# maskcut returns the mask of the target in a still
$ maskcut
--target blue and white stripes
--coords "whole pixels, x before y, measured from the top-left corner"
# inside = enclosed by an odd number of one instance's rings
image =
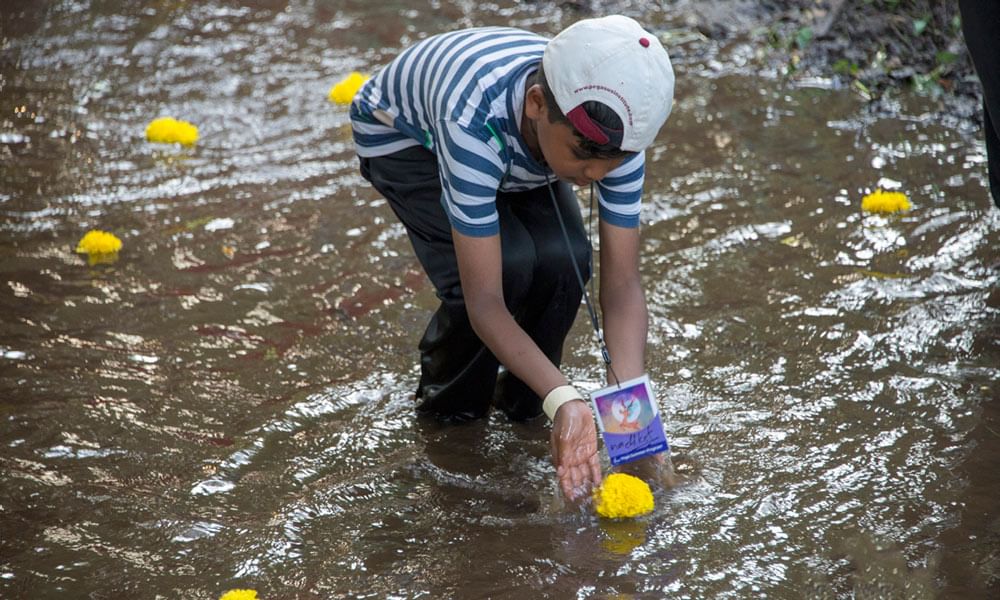
[[[384,156],[408,147],[422,145],[436,154],[441,175],[443,203],[454,228],[465,235],[486,236],[499,233],[495,203],[497,191],[520,191],[539,187],[554,175],[531,157],[518,131],[524,102],[525,79],[536,70],[548,39],[519,29],[491,27],[457,31],[434,36],[407,49],[363,86],[351,105],[351,117],[357,153],[363,157]],[[598,185],[601,218],[618,226],[637,227],[644,172],[644,156],[641,152],[607,175]]]

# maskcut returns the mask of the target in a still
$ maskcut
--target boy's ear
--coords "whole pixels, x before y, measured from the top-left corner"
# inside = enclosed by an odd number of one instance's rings
[[[540,84],[535,84],[528,88],[525,98],[525,115],[532,119],[536,120],[543,116],[547,107],[542,89]]]

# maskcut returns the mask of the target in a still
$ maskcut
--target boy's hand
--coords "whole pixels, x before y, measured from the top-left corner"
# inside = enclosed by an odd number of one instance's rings
[[[573,400],[562,405],[556,413],[551,433],[551,446],[553,463],[556,467],[561,489],[566,498],[575,502],[589,497],[592,489],[601,483],[600,465],[597,450],[597,435],[592,413],[588,405],[583,400]]]
[[[648,484],[656,488],[670,489],[680,484],[681,480],[674,471],[672,462],[667,452],[662,452],[620,465],[614,470],[635,476],[643,480]]]

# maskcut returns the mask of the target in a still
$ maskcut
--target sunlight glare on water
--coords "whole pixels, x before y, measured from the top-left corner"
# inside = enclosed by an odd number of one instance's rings
[[[983,146],[970,124],[939,119],[931,100],[900,94],[896,113],[877,113],[852,92],[821,81],[796,84],[769,77],[746,42],[719,44],[685,29],[683,15],[626,1],[612,5],[663,34],[677,71],[676,108],[648,155],[642,269],[651,318],[647,362],[683,485],[657,490],[654,514],[635,521],[605,521],[563,507],[556,496],[544,423],[511,423],[499,415],[460,427],[425,421],[413,413],[417,342],[437,301],[389,207],[358,174],[346,108],[326,101],[330,86],[352,70],[370,72],[425,35],[464,26],[508,23],[550,35],[582,15],[568,5],[544,3],[377,3],[304,1],[249,3],[21,2],[6,20],[0,92],[0,190],[2,271],[0,535],[0,597],[215,596],[233,588],[255,588],[262,597],[425,597],[930,598],[942,591],[972,598],[1000,585],[996,509],[1000,377],[998,335],[1000,213],[987,200]],[[599,387],[602,363],[582,318],[567,341],[566,373],[585,390]],[[193,148],[153,145],[142,137],[148,121],[165,114],[197,123],[201,137]],[[91,266],[73,248],[94,227],[114,232],[125,244],[116,263]],[[905,191],[914,208],[888,217],[860,212],[861,196],[881,185]]]

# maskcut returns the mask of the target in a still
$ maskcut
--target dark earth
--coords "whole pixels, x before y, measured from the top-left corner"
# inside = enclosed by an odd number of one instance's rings
[[[878,114],[892,113],[894,93],[911,87],[938,103],[941,113],[982,124],[980,85],[965,46],[957,2],[939,0],[667,0],[662,9],[680,16],[686,26],[719,43],[748,39],[764,51],[759,54],[760,68],[774,70],[788,78],[814,77],[831,78],[837,85],[853,87],[871,102],[870,108]],[[48,3],[5,0],[0,16],[0,39],[7,30],[18,29],[15,22],[41,20]],[[607,3],[590,0],[557,0],[554,5],[585,15],[608,12]],[[540,0],[523,0],[543,6],[551,3]]]
[[[957,2],[937,0],[724,0],[709,2],[698,0],[678,0],[665,9],[684,16],[685,23],[706,37],[722,43],[748,38],[766,51],[760,54],[760,68],[774,70],[788,78],[818,77],[831,79],[837,85],[854,88],[870,101],[869,109],[878,114],[893,113],[895,94],[911,88],[935,102],[941,114],[982,124],[980,84],[965,46]],[[563,2],[583,13],[599,11],[597,2]]]

